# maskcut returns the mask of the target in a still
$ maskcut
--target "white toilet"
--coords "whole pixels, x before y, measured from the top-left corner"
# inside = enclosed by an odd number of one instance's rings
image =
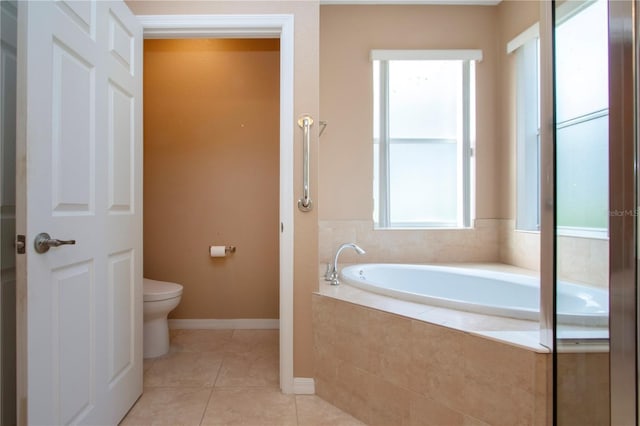
[[[143,332],[143,354],[144,358],[152,358],[164,355],[169,351],[169,334],[167,316],[180,302],[183,289],[182,285],[174,283],[154,280],[143,278],[143,319],[144,323]]]

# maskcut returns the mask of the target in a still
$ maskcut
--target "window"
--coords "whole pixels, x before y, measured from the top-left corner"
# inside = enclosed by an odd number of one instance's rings
[[[516,200],[517,205],[516,220],[516,229],[534,231],[540,230],[540,145],[539,96],[539,38],[535,37],[527,42],[517,50],[516,65],[517,85],[516,89],[517,167]]]
[[[608,59],[607,6],[605,0],[587,2],[568,2],[558,9],[558,15],[563,17],[556,29],[555,41],[556,97],[556,176],[557,226],[560,233],[584,236],[605,236],[608,223]],[[508,46],[508,51],[517,50],[517,201],[516,228],[522,230],[538,230],[540,209],[539,122],[539,85],[538,72],[539,60],[537,28],[533,27],[511,43],[518,43],[519,47]]]
[[[474,61],[481,59],[481,51],[472,50],[454,51],[372,51],[373,66],[374,136],[374,222],[377,228],[406,228],[469,227],[471,219],[471,148],[474,120]]]
[[[608,34],[607,1],[599,0],[571,15],[556,27],[556,170],[557,226],[567,232],[587,233],[599,230],[604,233],[608,226],[608,57]]]

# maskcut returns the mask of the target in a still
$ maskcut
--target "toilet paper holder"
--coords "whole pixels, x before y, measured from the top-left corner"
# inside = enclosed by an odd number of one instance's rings
[[[225,256],[236,252],[236,247],[234,246],[209,246],[209,253],[211,257],[223,257]],[[221,250],[224,248],[224,251]]]

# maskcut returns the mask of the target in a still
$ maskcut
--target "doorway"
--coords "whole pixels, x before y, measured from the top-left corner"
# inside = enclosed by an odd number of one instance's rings
[[[293,373],[293,225],[294,208],[295,204],[293,190],[293,146],[294,116],[293,109],[294,65],[293,56],[294,48],[293,15],[208,15],[180,16],[149,15],[137,17],[144,27],[144,39],[219,38],[276,38],[280,40],[279,137],[279,299],[279,358],[280,387],[283,393],[294,393],[296,389]]]
[[[279,220],[280,224],[279,245],[280,329],[281,387],[284,392],[291,393],[293,389],[293,224],[293,212],[294,206],[292,186],[293,164],[293,17],[289,15],[277,15],[279,16],[221,17],[213,17],[201,16],[196,19],[183,17],[180,24],[166,26],[167,17],[159,17],[165,24],[163,32],[195,27],[202,33],[202,37],[217,37],[225,31],[229,31],[229,25],[235,28],[242,28],[248,38],[256,34],[263,36],[267,35],[281,39],[281,53],[280,64],[281,70],[280,101],[280,187]],[[135,21],[132,15],[119,17],[118,12],[127,7],[121,3],[114,3],[113,7],[120,8],[112,14],[100,14],[101,18],[105,17],[112,19],[111,26],[101,26],[117,33],[119,42],[128,37],[141,40],[141,25],[137,18],[138,25],[130,31],[121,25],[126,20]],[[23,419],[26,419],[26,398],[45,416],[47,407],[41,407],[37,398],[32,398],[31,393],[27,394],[27,362],[22,362],[18,367],[18,394],[21,398],[20,407]],[[135,65],[141,64],[138,57],[124,51],[134,47],[134,42],[124,42],[112,47],[122,50],[114,58],[122,65],[133,65],[126,60],[135,60]],[[20,328],[24,322],[18,324],[18,340],[23,339],[18,349],[26,353],[26,349],[31,350],[24,340],[25,332],[24,327]],[[74,61],[70,70],[86,71],[86,61]],[[78,12],[64,8],[60,13],[74,13],[84,19],[88,9],[81,8]],[[39,35],[40,28],[33,24],[26,25],[26,18],[21,23]],[[58,4],[43,4],[43,8],[60,8]],[[71,124],[88,122],[89,120],[67,120]],[[29,382],[29,390],[38,390],[38,387]],[[95,158],[108,158],[107,154],[98,154]],[[95,144],[102,149],[107,149],[107,144]],[[101,241],[101,239],[94,238],[83,241]],[[147,21],[154,22],[154,17],[147,17]],[[107,3],[95,3],[98,5],[107,7]],[[63,55],[67,51],[61,48],[59,53]],[[72,6],[85,6],[74,2]],[[45,78],[53,74],[44,72]],[[32,100],[30,104],[43,104]],[[24,221],[20,225],[24,234]],[[104,136],[107,132],[101,130],[100,135]],[[136,279],[138,273],[129,275]],[[86,393],[77,393],[81,396],[86,396]],[[112,89],[117,90],[117,82]],[[30,378],[38,375],[30,373]],[[28,16],[21,12],[20,17]],[[88,322],[76,322],[81,325]],[[134,354],[128,350],[125,354]],[[52,93],[46,90],[41,93]],[[23,284],[26,280],[23,273]],[[102,354],[106,351],[95,351]],[[140,157],[136,151],[136,159]],[[24,102],[30,101],[24,97]],[[100,39],[107,40],[107,36]],[[26,54],[19,57],[26,58]],[[24,262],[20,266],[24,269]],[[140,340],[131,340],[136,343]],[[51,41],[50,36],[46,41]],[[39,8],[36,12],[42,12]],[[125,149],[122,153],[128,153]],[[85,113],[89,110],[84,108]],[[19,288],[27,287],[23,285]]]
[[[218,328],[227,326],[241,328],[278,328],[278,293],[279,107],[279,39],[219,39],[146,39],[144,44],[144,275],[148,278],[179,283],[184,286],[181,302],[171,315],[176,328]],[[208,246],[229,247],[217,257],[208,256]]]

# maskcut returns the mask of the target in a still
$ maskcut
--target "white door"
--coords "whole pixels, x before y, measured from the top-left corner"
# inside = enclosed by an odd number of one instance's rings
[[[18,83],[17,234],[26,235],[26,254],[18,255],[19,391],[19,422],[33,424],[115,424],[120,420],[142,392],[142,119],[142,28],[123,2],[83,1],[18,2]],[[53,239],[75,240],[75,245],[62,245],[37,254],[33,240],[44,231]]]

